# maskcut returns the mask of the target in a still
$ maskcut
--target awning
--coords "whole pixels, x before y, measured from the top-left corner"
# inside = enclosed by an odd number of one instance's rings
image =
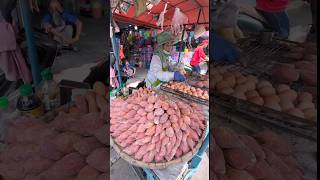
[[[204,24],[208,29],[209,25],[209,0],[161,0],[159,4],[155,6],[148,10],[138,17],[135,17],[135,7],[133,6],[130,7],[127,14],[122,12],[116,13],[118,12],[113,11],[113,16],[116,21],[126,22],[141,26],[149,27],[153,28],[157,28],[156,24],[158,16],[164,8],[166,3],[168,3],[167,8],[167,12],[165,16],[164,26],[170,26],[173,15],[176,7],[180,9],[188,18],[188,24]]]

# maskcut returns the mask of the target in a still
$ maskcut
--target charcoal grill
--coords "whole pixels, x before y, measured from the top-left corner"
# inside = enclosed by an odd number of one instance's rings
[[[218,113],[226,118],[232,113],[238,116],[242,116],[263,126],[272,127],[278,129],[285,129],[287,132],[312,141],[317,141],[317,132],[316,123],[281,112],[273,110],[272,109],[257,105],[250,102],[241,100],[229,95],[222,94],[216,91],[210,91],[210,101],[216,114]],[[253,75],[260,79],[268,80],[276,86],[276,82],[272,81],[271,77],[272,67],[278,63],[288,62],[290,59],[281,58],[281,55],[288,52],[292,47],[298,47],[302,45],[294,42],[281,40],[276,40],[268,44],[262,44],[257,41],[255,36],[251,36],[251,37],[240,40],[239,45],[244,52],[242,55],[241,61],[250,64],[250,66],[244,66],[239,63],[224,66],[229,71],[238,71],[245,75]],[[298,92],[303,91],[304,85],[300,82],[295,82],[290,86]],[[229,113],[222,113],[218,111],[222,108],[227,109]],[[217,64],[214,66],[218,66],[222,64]]]

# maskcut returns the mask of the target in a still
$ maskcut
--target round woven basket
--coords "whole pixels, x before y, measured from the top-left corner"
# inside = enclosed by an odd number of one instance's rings
[[[181,163],[185,163],[191,160],[193,156],[197,153],[201,146],[206,136],[206,132],[208,127],[208,122],[206,119],[206,126],[198,143],[193,150],[185,154],[181,157],[176,159],[174,159],[168,162],[154,163],[156,162],[150,163],[146,163],[135,159],[130,156],[124,152],[123,153],[123,149],[115,142],[111,136],[110,137],[110,141],[111,145],[114,149],[120,156],[122,158],[132,165],[144,168],[155,169],[162,169]]]

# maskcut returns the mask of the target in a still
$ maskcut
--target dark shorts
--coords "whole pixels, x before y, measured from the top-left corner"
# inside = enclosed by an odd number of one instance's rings
[[[201,70],[199,65],[195,66],[192,66],[192,71],[198,73],[200,73]]]

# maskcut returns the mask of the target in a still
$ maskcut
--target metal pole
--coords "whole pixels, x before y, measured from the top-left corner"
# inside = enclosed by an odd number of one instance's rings
[[[39,84],[41,80],[40,75],[40,70],[36,48],[34,42],[33,34],[30,21],[30,14],[28,2],[30,1],[23,0],[21,2],[20,0],[23,25],[25,30],[25,34],[27,43],[28,55],[30,61],[32,74],[34,84],[37,85]]]
[[[119,54],[119,49],[117,49],[121,47],[116,45],[119,45],[117,44],[118,42],[116,38],[115,39],[114,28],[111,29],[113,29],[112,32],[112,46],[114,54],[115,60],[115,66],[117,67],[115,67],[118,73],[118,78],[120,87],[122,87],[121,70],[120,72],[119,63],[119,58],[118,60]],[[110,13],[110,17],[111,19],[113,18],[112,13]]]
[[[121,71],[119,67],[119,49],[118,38],[117,40],[113,34],[113,41],[112,45],[113,43],[113,48],[114,52],[115,60],[116,69],[118,73],[118,78],[120,86],[121,88],[122,86]]]

